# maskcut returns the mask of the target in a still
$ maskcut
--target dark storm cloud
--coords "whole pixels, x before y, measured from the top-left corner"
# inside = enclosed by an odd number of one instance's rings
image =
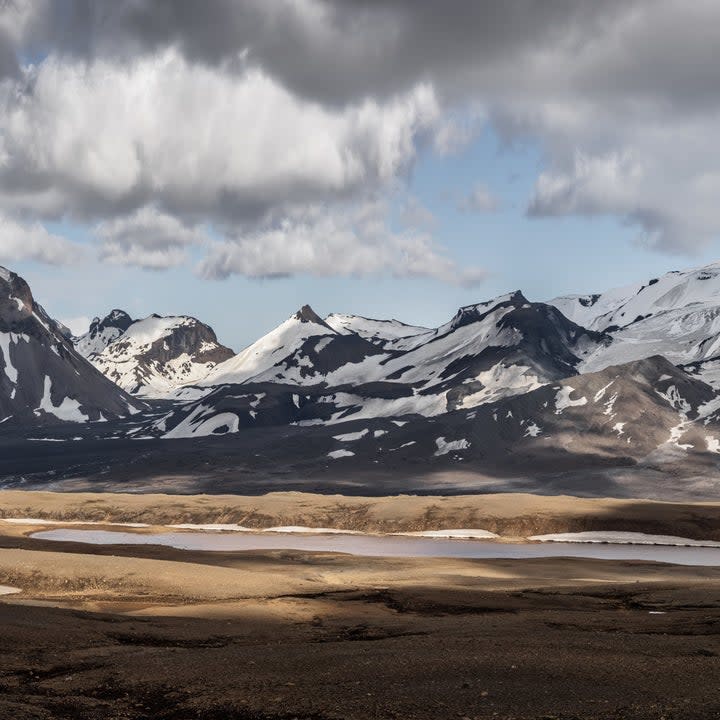
[[[0,27],[0,79],[7,77],[19,77],[20,71],[17,56],[17,50],[7,31]]]
[[[494,84],[506,79],[513,60],[555,44],[586,43],[598,35],[621,7],[626,12],[631,2],[580,0],[517,0],[510,2],[459,0],[418,0],[282,2],[222,0],[60,0],[47,4],[34,21],[30,35],[35,44],[82,57],[132,57],[142,52],[153,53],[175,44],[188,59],[217,65],[231,61],[246,50],[248,62],[256,63],[298,94],[330,102],[347,102],[366,95],[380,96],[396,93],[421,80],[433,81],[456,93],[479,81]]]

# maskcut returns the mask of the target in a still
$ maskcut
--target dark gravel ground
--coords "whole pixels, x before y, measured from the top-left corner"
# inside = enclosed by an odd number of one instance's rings
[[[0,603],[0,717],[16,720],[66,719],[101,720],[223,720],[358,719],[383,718],[442,720],[451,718],[661,720],[720,718],[720,585],[712,582],[691,587],[627,585],[562,588],[557,590],[452,592],[436,586],[334,594],[321,598],[327,611],[305,622],[240,611],[235,619],[134,617]]]

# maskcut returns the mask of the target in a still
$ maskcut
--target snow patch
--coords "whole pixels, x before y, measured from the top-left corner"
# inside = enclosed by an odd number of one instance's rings
[[[595,403],[599,402],[604,396],[607,390],[615,381],[613,380],[603,387],[595,394],[594,399]]]
[[[604,415],[609,416],[613,416],[614,405],[618,397],[618,393],[616,391],[604,405],[605,409],[603,412]]]
[[[331,335],[331,337],[327,337],[320,339],[315,346],[314,350],[316,354],[319,354],[332,342],[333,338]]]
[[[397,448],[392,448],[390,452],[394,451],[414,445],[416,445],[416,441],[410,441],[401,445]]]
[[[51,399],[52,382],[50,377],[46,375],[44,383],[44,394],[39,406],[35,411],[35,415],[39,415],[41,410],[56,417],[61,420],[71,422],[86,422],[90,419],[80,410],[80,404],[78,401],[68,397],[64,398],[59,406],[54,406]]]
[[[0,518],[1,522],[20,525],[102,525],[122,527],[141,528],[151,527],[146,523],[120,522],[77,520],[59,520],[39,518]]]
[[[333,436],[333,439],[343,442],[351,442],[356,441],[364,437],[369,433],[369,429],[364,429],[359,431]]]
[[[167,525],[165,526],[174,529],[219,532],[252,532],[253,529],[231,523],[210,523],[206,524],[186,523],[178,524]]]
[[[675,385],[670,385],[665,392],[656,391],[656,393],[662,397],[675,409],[683,415],[687,415],[692,409],[690,403],[685,398],[684,399]]]
[[[507,366],[499,362],[490,369],[476,376],[475,381],[482,384],[482,389],[463,398],[459,407],[463,409],[469,409],[482,404],[489,403],[513,395],[528,392],[537,388],[542,384],[537,376],[531,373],[531,368],[521,365],[513,365]]]
[[[574,392],[574,388],[567,386],[563,386],[558,392],[555,399],[555,414],[560,415],[567,407],[583,406],[587,404],[587,398],[584,396],[573,401],[569,396]]]
[[[363,533],[358,531],[320,527],[294,526],[279,526],[263,529],[262,532],[277,533],[284,533],[291,534],[295,533],[302,534],[337,534],[358,535]]]
[[[10,356],[10,344],[14,339],[12,333],[0,333],[0,349],[4,362],[4,371],[7,377],[14,386],[17,382],[18,374],[17,370],[12,363]]]
[[[233,413],[221,413],[205,419],[199,417],[210,408],[202,405],[169,432],[165,433],[163,437],[167,439],[180,438],[189,438],[195,436],[205,436],[217,434],[237,433],[239,428],[239,417]]]
[[[453,441],[448,441],[443,437],[439,437],[436,440],[437,451],[433,455],[437,457],[445,455],[451,452],[467,449],[472,445],[468,440],[464,439]]]

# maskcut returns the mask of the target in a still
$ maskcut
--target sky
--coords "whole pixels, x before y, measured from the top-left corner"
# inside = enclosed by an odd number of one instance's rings
[[[720,104],[716,51],[720,44],[720,5],[713,0],[510,0],[500,3],[463,0],[119,0],[0,0],[0,263],[23,275],[48,312],[80,333],[92,317],[120,306],[132,315],[191,314],[212,325],[221,341],[239,350],[308,302],[320,315],[341,311],[435,327],[460,307],[521,288],[530,300],[544,301],[561,294],[595,292],[718,260],[720,226],[720,145],[716,141]]]

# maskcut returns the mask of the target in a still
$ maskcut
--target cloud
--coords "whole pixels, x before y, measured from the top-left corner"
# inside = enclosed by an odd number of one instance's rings
[[[321,276],[362,276],[389,274],[398,277],[427,277],[458,285],[472,285],[482,280],[485,274],[479,269],[460,268],[434,245],[428,235],[415,231],[392,232],[387,229],[386,209],[382,203],[369,203],[363,206],[330,213],[325,208],[315,207],[285,219],[278,225],[229,241],[218,243],[199,266],[200,274],[208,278],[221,279],[236,274],[254,278],[271,278],[302,274]]]
[[[192,245],[200,245],[208,242],[207,235],[199,228],[187,226],[175,217],[159,212],[156,208],[148,206],[140,209],[131,215],[117,218],[99,223],[95,228],[95,235],[101,240],[100,255],[101,260],[114,264],[134,266],[157,270],[171,268],[185,263],[187,259],[186,248]]]
[[[19,55],[22,49],[23,41],[28,32],[28,28],[31,23],[47,10],[42,0],[33,5],[29,0],[0,0],[0,80],[6,77],[17,78],[21,73]]]
[[[39,222],[24,224],[6,216],[0,215],[0,262],[9,263],[29,260],[52,265],[67,265],[81,260],[85,253],[83,246],[51,233]]]
[[[720,148],[715,140],[720,119],[720,77],[715,66],[720,37],[720,6],[711,0],[521,0],[493,4],[460,0],[388,0],[360,3],[343,0],[207,0],[65,0],[61,2],[15,0],[0,13],[0,115],[0,206],[44,218],[65,214],[94,221],[129,214],[150,204],[189,227],[201,221],[241,229],[244,238],[265,232],[292,209],[324,204],[331,215],[352,201],[360,205],[405,177],[422,147],[441,154],[462,152],[487,122],[507,142],[529,139],[542,157],[535,187],[528,201],[528,216],[608,215],[636,227],[638,241],[655,250],[689,253],[720,235]],[[22,57],[42,57],[33,69],[19,69]]]
[[[420,84],[382,104],[369,98],[340,109],[330,109],[298,99],[260,69],[250,69],[238,76],[188,63],[172,49],[160,55],[144,58],[127,66],[101,61],[89,64],[48,58],[32,71],[24,86],[6,83],[0,99],[0,201],[13,208],[48,216],[69,212],[75,216],[90,218],[116,213],[127,213],[150,203],[176,216],[237,220],[257,219],[283,205],[345,197],[390,182],[414,159],[416,134],[432,124],[438,112],[432,89]]]
[[[469,194],[462,198],[458,204],[458,208],[462,211],[466,212],[487,213],[496,211],[499,207],[499,201],[484,184],[477,184]]]
[[[501,87],[513,63],[529,62],[547,48],[593,38],[619,10],[636,6],[633,0],[607,0],[603,4],[592,0],[525,0],[489,5],[458,0],[389,0],[359,3],[346,0],[208,0],[200,4],[191,0],[66,0],[62,3],[41,2],[25,33],[26,41],[65,55],[84,59],[109,58],[128,61],[175,47],[188,61],[218,68],[242,56],[249,63],[262,68],[295,94],[330,105],[343,105],[365,96],[388,97],[426,80],[450,95],[464,94],[468,85],[482,83]]]
[[[400,211],[400,219],[403,225],[410,228],[429,229],[433,228],[436,222],[435,215],[414,196],[409,196],[401,206]]]

